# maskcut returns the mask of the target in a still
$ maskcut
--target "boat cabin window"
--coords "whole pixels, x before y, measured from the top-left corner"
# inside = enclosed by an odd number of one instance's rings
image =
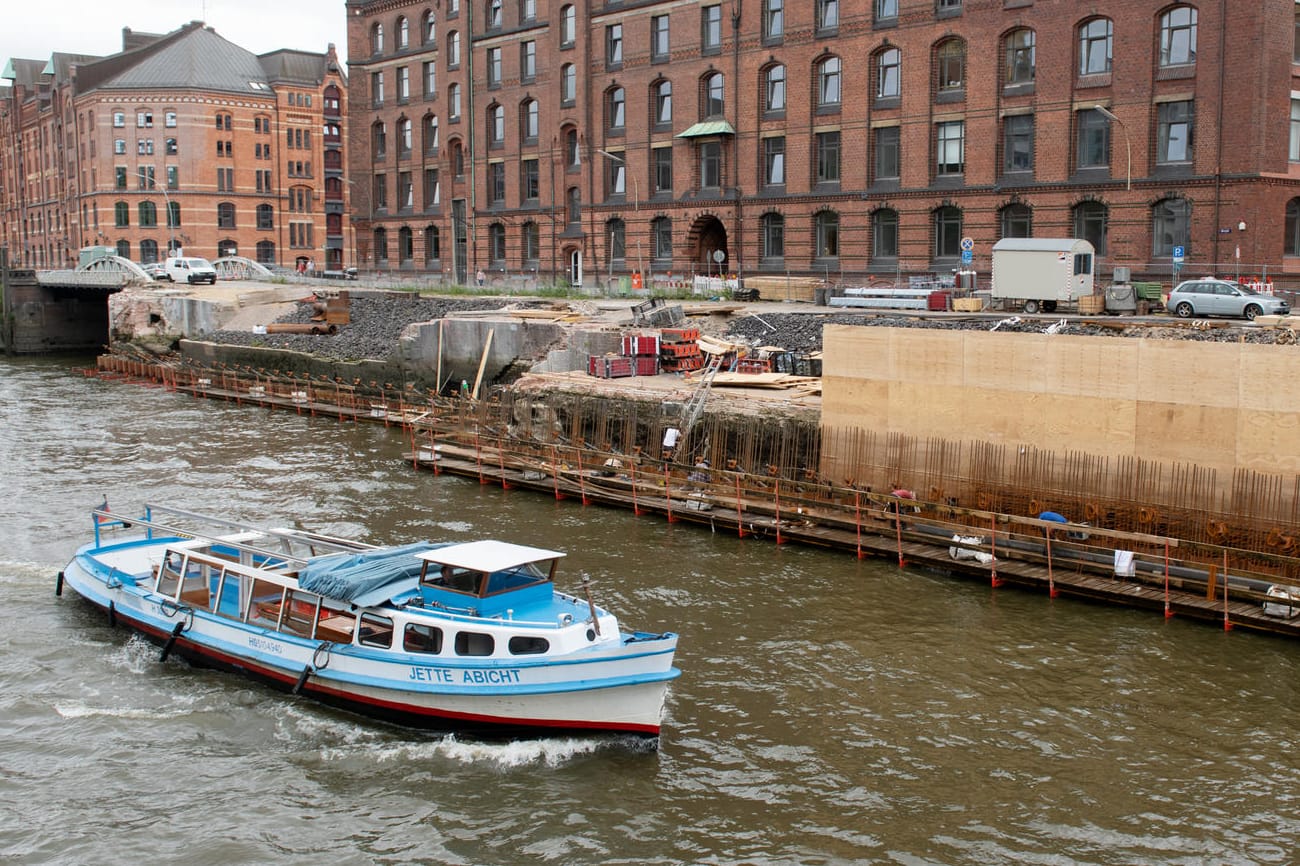
[[[351,643],[357,620],[356,616],[349,612],[323,608],[317,626],[315,637],[320,640],[325,640],[345,644]]]
[[[421,573],[421,585],[440,588],[481,597],[507,592],[553,580],[557,559],[523,563],[517,566],[488,573],[483,571],[449,564],[426,563]]]
[[[232,619],[240,619],[240,613],[239,599],[241,587],[246,579],[238,574],[222,569],[220,574],[215,583],[214,595],[215,605],[215,612],[219,615]]]
[[[509,570],[493,572],[488,579],[485,596],[517,589],[550,580],[554,561],[547,563],[530,562]]]
[[[517,635],[510,638],[508,647],[511,654],[516,655],[543,654],[549,650],[549,642],[545,638],[534,636]]]
[[[406,625],[403,640],[403,649],[408,652],[417,653],[438,654],[442,652],[443,637],[442,630],[436,627],[422,624],[410,623]]]
[[[360,620],[360,628],[358,634],[358,641],[361,645],[375,647],[388,648],[392,647],[393,633],[393,621],[389,618],[370,613],[362,613]]]
[[[311,636],[321,598],[317,594],[296,590],[289,590],[286,595],[286,599],[280,610],[280,630],[304,636]]]
[[[494,651],[494,640],[491,634],[470,632],[458,632],[455,639],[455,651],[458,656],[491,656]]]
[[[483,575],[480,571],[446,565],[442,565],[438,571],[425,571],[425,581],[430,585],[444,588],[459,592],[478,595]]]
[[[250,588],[245,616],[247,622],[276,630],[279,626],[282,603],[287,589],[279,584],[253,578]]]
[[[175,598],[184,570],[185,557],[180,551],[168,550],[165,554],[162,562],[158,570],[157,592],[165,597]]]

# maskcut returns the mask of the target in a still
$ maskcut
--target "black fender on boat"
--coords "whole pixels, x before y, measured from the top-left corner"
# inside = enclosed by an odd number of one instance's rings
[[[115,604],[114,600],[110,600],[107,610],[109,622],[109,626],[115,628],[117,623]]]
[[[175,625],[163,647],[160,656],[160,661],[165,663],[176,641],[185,628],[186,622],[183,620]]]
[[[56,579],[56,586],[55,593],[56,597],[61,597],[64,580],[64,571],[58,571]]]
[[[311,665],[306,665],[300,674],[292,690],[292,694],[298,695],[314,670]]]

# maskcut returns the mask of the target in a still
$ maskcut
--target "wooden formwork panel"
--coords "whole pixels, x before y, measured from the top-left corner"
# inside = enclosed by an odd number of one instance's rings
[[[1300,352],[1295,347],[1237,343],[842,326],[827,326],[824,331],[823,426],[828,429],[859,428],[914,436],[1026,446],[1062,453],[1073,451],[1201,466],[1229,479],[1237,468],[1272,473],[1300,473]],[[846,456],[823,451],[828,465],[843,465]]]

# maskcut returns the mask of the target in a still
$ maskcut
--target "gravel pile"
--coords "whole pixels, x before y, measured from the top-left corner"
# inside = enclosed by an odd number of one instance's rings
[[[500,299],[450,299],[395,295],[375,297],[354,296],[351,301],[351,323],[340,327],[335,335],[289,334],[256,334],[249,331],[224,330],[214,332],[205,339],[215,343],[294,350],[334,360],[386,359],[396,348],[402,330],[409,324],[435,320],[453,312],[494,310],[520,302]],[[292,312],[277,319],[279,323],[309,324],[315,311],[312,303],[299,303]]]
[[[1038,333],[1050,332],[1062,334],[1260,344],[1295,344],[1297,335],[1291,329],[1251,327],[1233,323],[1198,320],[1166,326],[1148,323],[1126,323],[1117,317],[1109,326],[1047,318],[1026,320],[1011,314],[1001,319],[989,317],[966,318],[848,313],[792,313],[774,312],[735,316],[722,327],[727,338],[757,346],[779,346],[794,352],[821,351],[823,326],[830,324],[855,326]],[[289,349],[336,360],[385,359],[393,353],[403,328],[412,323],[432,321],[454,312],[495,310],[507,307],[548,307],[551,300],[524,301],[495,298],[451,299],[409,295],[359,296],[351,300],[351,324],[340,327],[336,335],[286,334],[257,334],[247,331],[216,331],[207,339],[224,344]],[[313,304],[301,303],[277,322],[308,324],[314,312]]]
[[[925,329],[993,331],[1020,333],[1055,333],[1072,335],[1185,340],[1189,341],[1267,344],[1295,344],[1297,335],[1289,329],[1230,326],[1206,321],[1190,322],[1183,326],[1161,326],[1149,324],[1124,324],[1118,319],[1115,327],[1048,319],[1022,319],[1013,315],[1003,319],[918,318],[905,316],[866,316],[851,314],[801,314],[775,313],[739,318],[730,323],[726,331],[728,338],[741,338],[752,345],[780,346],[795,352],[818,351],[822,350],[822,329],[826,324]]]

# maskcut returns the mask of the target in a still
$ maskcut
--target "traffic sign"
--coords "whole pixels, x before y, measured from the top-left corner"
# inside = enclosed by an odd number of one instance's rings
[[[1173,261],[1176,263],[1183,263],[1185,256],[1185,247],[1181,245],[1173,246],[1172,255]]]
[[[963,251],[972,251],[974,247],[974,242],[972,238],[968,237],[963,237],[960,242],[960,249]]]
[[[968,249],[963,249],[961,252],[961,264],[971,264],[973,260],[973,252]]]

